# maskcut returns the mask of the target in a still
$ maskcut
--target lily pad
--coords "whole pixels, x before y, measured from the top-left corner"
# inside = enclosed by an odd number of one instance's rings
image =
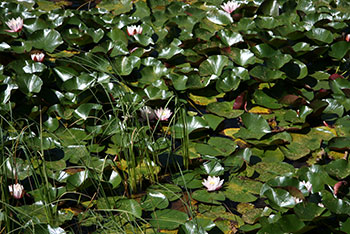
[[[245,179],[232,176],[229,182],[228,182],[224,185],[227,185],[226,189],[224,192],[225,196],[229,199],[235,202],[252,202],[256,200],[258,198],[255,195],[259,194],[262,184],[260,182],[249,179]]]
[[[239,137],[245,139],[251,139],[249,138],[259,139],[268,133],[272,132],[271,131],[270,127],[266,120],[261,117],[260,115],[249,113],[245,113],[240,117],[242,117],[242,121],[245,127],[241,127],[239,132],[235,135],[235,137]]]
[[[188,218],[187,214],[177,210],[166,209],[164,210],[158,210],[151,214],[152,219],[149,221],[152,226],[159,229],[166,229],[170,230],[178,228],[180,225],[185,223]]]

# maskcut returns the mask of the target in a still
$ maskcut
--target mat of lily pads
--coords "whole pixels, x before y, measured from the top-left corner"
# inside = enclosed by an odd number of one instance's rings
[[[70,0],[8,0],[0,2],[0,138],[1,149],[0,178],[1,182],[0,231],[8,233],[226,233],[350,233],[350,164],[349,160],[350,140],[350,2],[340,0],[243,0],[237,1],[207,0],[102,0],[96,1]]]

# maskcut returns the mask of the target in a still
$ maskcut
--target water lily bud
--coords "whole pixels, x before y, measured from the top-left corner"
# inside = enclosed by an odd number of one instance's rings
[[[127,26],[127,32],[129,36],[132,36],[138,34],[142,34],[143,29],[140,25],[136,26],[137,25],[130,25],[132,26]]]
[[[350,34],[347,34],[345,38],[345,39],[348,43],[350,40]]]
[[[38,62],[42,62],[44,60],[45,54],[41,52],[37,53],[35,53],[31,54],[31,59],[34,61]]]

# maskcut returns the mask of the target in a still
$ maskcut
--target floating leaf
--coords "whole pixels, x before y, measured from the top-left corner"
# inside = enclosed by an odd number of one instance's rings
[[[206,203],[215,204],[221,204],[221,202],[225,200],[225,195],[221,192],[209,192],[206,190],[197,190],[193,193],[192,194],[192,198],[198,201]]]
[[[16,81],[17,79],[17,84],[18,84],[21,91],[27,94],[34,93],[39,93],[43,84],[43,82],[40,78],[40,77],[34,74],[21,74],[23,75],[18,75]]]
[[[251,76],[255,77],[263,81],[264,82],[270,82],[277,79],[284,79],[283,75],[284,73],[278,70],[273,70],[266,67],[264,66],[258,65],[249,71],[251,72],[249,72]]]
[[[180,225],[185,223],[188,218],[187,214],[184,213],[177,210],[166,209],[164,210],[158,210],[151,214],[152,219],[149,221],[152,226],[159,229],[166,229],[170,230],[175,229],[180,226]]]
[[[249,113],[245,113],[241,116],[245,127],[240,128],[240,131],[234,136],[246,139],[252,138],[259,139],[268,133],[272,132],[271,131],[270,127],[266,120],[261,117],[260,115]]]
[[[118,57],[115,61],[117,70],[120,75],[129,75],[132,71],[135,68],[139,68],[141,64],[141,59],[138,57],[132,55],[127,57],[128,56]]]
[[[189,134],[194,131],[200,129],[208,128],[208,124],[207,123],[203,118],[196,116],[186,116],[184,121],[180,120],[174,125],[174,129],[176,137],[179,138],[183,137],[186,135],[184,134]]]
[[[233,21],[231,17],[227,12],[220,10],[210,10],[212,11],[208,11],[207,15],[207,19],[213,23],[215,24],[222,25],[226,25],[232,23]]]
[[[158,58],[162,58],[169,59],[175,55],[183,52],[184,50],[178,46],[182,43],[180,40],[176,39],[174,39],[170,45],[163,49],[159,52]]]
[[[308,38],[313,39],[317,41],[318,41],[329,44],[332,43],[333,39],[333,34],[329,31],[325,29],[321,28],[312,28],[311,30],[306,32],[305,34]]]
[[[141,206],[144,210],[148,211],[152,211],[156,209],[163,209],[169,206],[169,202],[167,198],[163,193],[159,192],[148,192],[141,202]]]
[[[234,62],[243,67],[250,64],[254,64],[256,60],[255,56],[254,55],[250,50],[246,49],[231,48],[231,54],[230,52],[229,56]]]
[[[138,218],[141,217],[142,213],[142,210],[140,205],[136,200],[132,199],[128,199],[124,198],[117,201],[116,205],[116,209],[123,214],[124,214],[128,217],[131,215]]]
[[[244,113],[244,110],[234,110],[233,107],[233,102],[214,102],[216,103],[211,103],[207,106],[207,110],[219,116],[225,117],[231,119],[231,118],[235,118],[239,116]]]
[[[331,45],[331,51],[329,51],[329,55],[337,59],[341,59],[342,58],[346,55],[350,48],[350,44],[348,42],[344,41],[340,41],[335,43]]]
[[[221,30],[219,33],[220,39],[228,46],[232,46],[232,45],[243,41],[243,38],[240,33],[232,31],[225,30]]]
[[[295,61],[290,62],[283,66],[284,67],[280,70],[284,71],[287,76],[293,79],[301,79],[308,75],[308,70],[305,64],[297,60],[293,60]]]
[[[260,182],[251,180],[249,179],[242,179],[235,177],[232,176],[229,182],[224,185],[227,185],[226,189],[224,192],[225,196],[229,199],[235,202],[250,202],[254,201],[258,198],[252,194],[259,194],[262,185]]]
[[[52,53],[57,47],[63,43],[63,41],[59,32],[53,29],[45,29],[34,32],[30,37],[30,41],[31,40],[34,47],[38,49],[42,49],[48,52]]]
[[[294,167],[291,165],[287,163],[283,162],[259,162],[253,166],[254,169],[259,175],[258,179],[261,181],[267,181],[278,176],[281,176],[289,173],[294,172]]]
[[[206,76],[211,75],[215,75],[220,76],[223,68],[228,64],[228,59],[226,56],[220,55],[213,55],[215,56],[211,56],[201,64],[199,68],[200,72],[201,75]]]
[[[347,160],[342,159],[338,159],[329,163],[329,164],[325,166],[325,170],[327,171],[329,175],[337,177],[339,179],[343,179],[349,176],[350,174],[350,165]]]

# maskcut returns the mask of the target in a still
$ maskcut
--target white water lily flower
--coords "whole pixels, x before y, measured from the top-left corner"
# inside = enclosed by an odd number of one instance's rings
[[[228,2],[223,4],[222,6],[221,4],[221,8],[225,11],[230,14],[238,8],[241,5],[233,1],[228,1]]]
[[[169,110],[171,109],[165,108],[166,109],[160,108],[154,111],[154,112],[157,118],[158,119],[162,121],[167,121],[171,115],[173,113]]]
[[[21,31],[21,30],[23,26],[23,19],[20,17],[17,18],[13,18],[10,20],[6,22],[7,26],[11,29],[10,30],[6,30],[4,31],[11,32],[17,32]]]
[[[318,203],[317,205],[322,208],[326,207],[321,203]]]
[[[137,25],[130,25],[132,26],[127,26],[127,32],[129,36],[132,36],[137,34],[141,34],[143,29],[140,25],[136,26]]]
[[[202,184],[206,187],[208,191],[215,191],[221,188],[223,184],[224,180],[225,179],[220,180],[220,177],[210,176],[208,176],[208,178],[203,180]]]
[[[19,199],[23,197],[24,193],[24,188],[21,184],[17,183],[15,184],[7,186],[9,187],[9,191],[11,194],[15,199]]]
[[[304,180],[300,183],[305,187],[306,187],[309,192],[311,192],[312,189],[312,185],[309,181],[305,182]]]
[[[35,53],[31,54],[31,59],[34,61],[38,62],[42,62],[44,60],[45,54],[41,52],[37,53]]]
[[[152,120],[156,118],[155,112],[152,108],[148,106],[145,106],[140,109],[142,119],[145,120],[150,119],[148,120]]]

